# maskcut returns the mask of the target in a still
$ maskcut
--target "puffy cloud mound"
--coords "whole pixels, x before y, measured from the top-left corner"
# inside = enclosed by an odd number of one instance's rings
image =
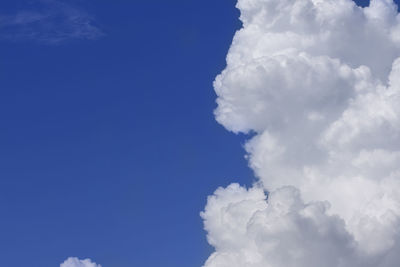
[[[68,258],[65,262],[60,265],[60,267],[100,267],[102,266],[93,262],[89,259],[79,260],[81,259],[70,257],[72,258]]]
[[[243,26],[235,35],[227,57],[227,68],[215,79],[214,87],[218,96],[215,117],[225,128],[236,133],[254,133],[245,146],[248,162],[260,182],[252,188],[247,189],[234,184],[224,189],[220,188],[210,197],[202,215],[209,242],[215,249],[204,267],[321,267],[396,267],[400,261],[400,197],[400,16],[393,0],[372,0],[368,7],[362,8],[350,0],[239,0],[236,6],[240,9]]]

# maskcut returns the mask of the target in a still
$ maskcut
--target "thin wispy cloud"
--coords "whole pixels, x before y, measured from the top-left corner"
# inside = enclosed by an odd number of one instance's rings
[[[11,41],[24,41],[28,40],[48,44],[55,44],[70,40],[79,39],[94,40],[104,35],[103,31],[97,26],[94,17],[79,7],[66,2],[55,0],[37,1],[37,5],[21,10],[17,11],[13,14],[0,14],[0,39]]]

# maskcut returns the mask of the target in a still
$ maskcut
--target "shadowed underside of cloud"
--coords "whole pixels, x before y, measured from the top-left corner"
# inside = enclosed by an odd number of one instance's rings
[[[65,262],[60,265],[60,267],[101,267],[101,265],[99,265],[93,262],[89,259],[81,260],[77,258],[68,258]]]
[[[239,0],[236,6],[240,9],[243,26],[235,35],[227,57],[227,66],[215,81],[214,86],[217,96],[216,120],[231,132],[256,133],[245,145],[247,160],[260,182],[248,189],[235,184],[219,189],[210,197],[202,215],[209,242],[216,250],[203,266],[213,267],[397,267],[400,260],[400,129],[400,17],[392,0],[372,0],[368,7],[360,8],[352,0]]]
[[[41,43],[52,44],[56,44],[64,41],[76,39],[85,39],[90,40],[97,39],[105,34],[97,27],[93,17],[81,9],[69,3],[56,0],[39,0],[36,6],[29,9],[17,11],[15,14],[0,14],[0,39],[11,41],[22,41],[29,40]]]

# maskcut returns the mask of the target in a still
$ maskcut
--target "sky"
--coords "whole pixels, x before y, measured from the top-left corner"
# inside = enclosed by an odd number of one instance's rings
[[[233,0],[176,1],[107,1],[15,0],[0,2],[0,122],[0,238],[1,264],[8,267],[31,266],[43,267],[58,266],[65,261],[64,267],[97,267],[90,263],[71,258],[88,259],[105,267],[202,266],[213,252],[223,249],[229,255],[231,247],[219,239],[221,230],[214,223],[213,205],[219,209],[218,196],[229,204],[224,192],[236,192],[248,202],[247,212],[266,208],[264,190],[278,190],[276,194],[280,198],[279,182],[267,180],[270,171],[277,175],[291,162],[289,157],[283,161],[264,162],[262,145],[258,140],[270,144],[264,123],[250,113],[225,113],[224,105],[243,107],[244,112],[257,101],[235,94],[235,73],[230,77],[230,66],[236,64],[236,52],[248,61],[247,46],[268,33],[246,37],[237,37],[236,48],[232,42],[235,32],[243,26]],[[383,48],[382,59],[372,58],[367,46],[359,58],[353,58],[344,52],[360,47],[353,43],[339,51],[327,49],[319,54],[342,60],[350,65],[351,78],[339,80],[351,89],[362,74],[354,70],[362,63],[370,67],[373,78],[384,80],[397,52],[382,36],[366,36],[376,41],[374,48]],[[347,21],[356,33],[365,29],[364,20]],[[305,201],[321,200],[318,194],[304,192],[302,185],[295,184],[306,197]],[[275,109],[271,114],[260,114],[274,126],[274,119],[283,120]],[[228,77],[220,86],[212,81],[225,69]],[[333,208],[347,223],[347,216],[332,197]],[[257,22],[250,11],[243,19],[250,25]],[[218,255],[205,263],[207,267],[218,266]],[[325,68],[335,71],[339,63],[326,62]],[[244,241],[228,231],[227,235],[236,243]],[[316,45],[303,49],[311,54],[319,49]],[[321,165],[315,172],[328,173],[328,167]],[[247,0],[242,0],[241,12],[248,10]],[[266,185],[263,189],[251,184],[259,180]],[[322,45],[328,47],[342,37],[337,37]],[[252,77],[243,77],[244,91]],[[222,259],[223,266],[237,267]],[[322,212],[321,216],[330,222],[331,217]],[[297,127],[288,129],[305,135]],[[220,185],[225,188],[218,191],[206,201]],[[310,113],[311,118],[320,118],[317,113]],[[368,1],[358,1],[360,5],[366,6]],[[277,133],[287,133],[277,126]],[[293,106],[310,104],[293,102]],[[261,56],[270,51],[259,50]],[[333,80],[330,86],[336,87],[337,81]],[[238,187],[233,181],[249,188]],[[269,171],[261,167],[273,166]],[[337,251],[340,256],[348,251]],[[310,56],[305,62],[314,62]],[[257,266],[246,262],[244,266]],[[266,264],[261,260],[257,264]]]
[[[90,258],[106,266],[124,267],[137,266],[199,266],[205,261],[212,249],[208,246],[199,213],[206,205],[206,197],[220,185],[228,185],[231,179],[250,184],[253,178],[243,158],[241,142],[243,138],[232,135],[215,122],[212,111],[216,107],[212,81],[225,64],[225,56],[235,30],[241,25],[233,1],[186,1],[112,1],[68,1],[69,7],[81,12],[83,22],[91,15],[90,23],[102,34],[94,39],[79,35],[59,40],[64,34],[55,34],[42,29],[76,27],[59,15],[40,23],[51,25],[28,25],[39,37],[24,36],[22,26],[14,25],[1,29],[0,96],[1,119],[0,144],[0,246],[2,266],[14,267],[27,266],[44,267],[57,266],[68,257]],[[0,8],[3,17],[14,17],[21,12],[43,12],[44,15],[64,12],[44,1],[1,1]]]

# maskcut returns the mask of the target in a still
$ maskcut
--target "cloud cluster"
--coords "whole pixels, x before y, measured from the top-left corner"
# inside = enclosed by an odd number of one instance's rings
[[[243,26],[235,35],[227,57],[227,67],[215,80],[214,86],[217,96],[216,120],[231,132],[254,133],[245,146],[248,162],[260,182],[252,188],[246,189],[234,184],[224,189],[220,188],[210,197],[202,215],[209,242],[215,249],[204,267],[321,267],[398,267],[400,243],[400,20],[395,3],[391,0],[372,0],[368,7],[362,8],[350,0],[239,0],[236,6],[240,9]]]
[[[72,258],[69,258],[60,265],[60,267],[101,267],[101,265],[99,265],[93,262],[89,259],[79,260],[81,259],[70,257]]]
[[[67,40],[76,39],[97,39],[105,34],[96,26],[94,18],[81,9],[69,3],[58,0],[40,0],[30,8],[28,4],[26,9],[17,11],[15,14],[0,14],[0,39],[12,41],[31,40],[41,43],[52,44],[56,44]]]

